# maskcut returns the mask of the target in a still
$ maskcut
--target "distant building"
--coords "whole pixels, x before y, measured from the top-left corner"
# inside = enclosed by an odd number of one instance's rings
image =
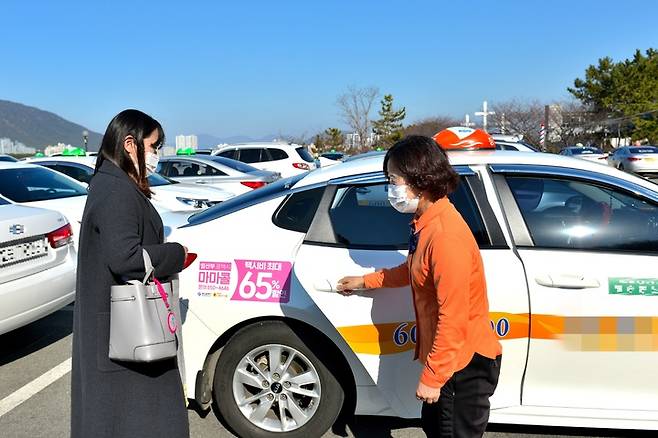
[[[8,138],[0,138],[0,154],[33,154],[37,151],[35,148],[25,146],[24,144],[19,142],[15,142]]]
[[[59,143],[56,145],[51,145],[47,146],[44,150],[44,154],[47,156],[51,156],[55,154],[62,154],[64,150],[68,149],[72,149],[75,147],[69,144]]]
[[[176,138],[176,148],[179,149],[187,148],[191,148],[196,150],[198,147],[198,137],[195,135],[177,135]]]
[[[353,149],[359,147],[360,139],[360,134],[356,133],[349,133],[345,135],[345,146],[349,149]],[[373,132],[371,132],[366,139],[364,146],[369,147],[374,145],[380,137]]]

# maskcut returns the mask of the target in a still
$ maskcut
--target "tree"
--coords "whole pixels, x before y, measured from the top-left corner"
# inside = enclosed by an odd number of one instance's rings
[[[316,134],[316,135],[313,142],[313,152],[316,153],[320,153],[325,151],[326,147],[326,143],[324,139],[324,136],[320,134]]]
[[[442,130],[451,127],[458,126],[462,123],[460,121],[451,117],[443,116],[438,116],[420,120],[415,122],[404,129],[404,135],[421,135],[431,137]]]
[[[338,97],[336,103],[346,124],[350,127],[357,136],[355,147],[357,149],[361,149],[366,146],[371,129],[370,118],[370,114],[373,104],[380,91],[375,87],[357,88],[350,86],[346,92]]]
[[[387,148],[403,137],[403,126],[402,122],[406,115],[406,110],[403,106],[400,110],[393,110],[393,96],[390,94],[386,94],[381,102],[381,108],[379,112],[380,119],[372,122],[374,132],[378,137],[378,145],[382,147]]]
[[[335,149],[341,149],[344,142],[344,136],[341,130],[337,128],[329,128],[325,130],[324,135],[325,139],[325,143],[328,148]]]
[[[597,65],[590,65],[586,70],[584,79],[579,78],[575,79],[573,87],[568,88],[569,92],[580,101],[589,111],[598,116],[607,130],[616,131],[621,134],[626,125],[629,129],[629,134],[635,139],[647,139],[651,142],[658,142],[658,51],[650,48],[643,54],[640,50],[636,51],[632,59],[628,59],[615,63],[610,57],[600,58]]]
[[[495,127],[500,131],[504,131],[507,133],[523,135],[523,140],[535,146],[540,146],[540,132],[541,126],[544,121],[544,111],[545,105],[537,101],[520,101],[514,99],[506,102],[496,103],[491,107],[495,113],[491,118],[491,127]]]

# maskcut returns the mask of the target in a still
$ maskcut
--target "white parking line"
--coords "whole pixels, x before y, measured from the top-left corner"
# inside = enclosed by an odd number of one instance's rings
[[[0,418],[36,394],[68,373],[71,369],[71,358],[68,359],[22,387],[0,401]]]

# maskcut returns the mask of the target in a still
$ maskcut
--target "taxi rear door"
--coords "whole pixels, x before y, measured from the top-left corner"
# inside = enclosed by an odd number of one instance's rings
[[[523,391],[523,405],[568,409],[574,416],[577,408],[588,418],[655,420],[658,407],[658,381],[650,376],[658,366],[658,277],[656,270],[658,255],[658,195],[642,186],[602,173],[547,166],[499,165],[493,167],[496,183],[514,232],[514,239],[527,271],[532,311],[532,328],[527,371]]]

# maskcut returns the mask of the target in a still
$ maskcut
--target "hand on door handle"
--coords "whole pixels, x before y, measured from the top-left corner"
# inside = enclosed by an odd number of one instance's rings
[[[336,288],[335,287],[329,280],[325,279],[324,280],[320,280],[315,282],[313,286],[315,290],[323,292],[336,292]]]
[[[338,291],[337,287],[338,281],[331,281],[327,279],[317,280],[313,285],[313,288],[318,291],[325,292],[344,293]],[[354,293],[357,292],[361,292],[367,289],[359,288],[356,288],[349,290]]]
[[[600,287],[600,283],[596,278],[583,276],[578,274],[544,274],[542,275],[538,275],[535,279],[536,283],[542,286],[556,288],[575,289],[596,288]]]

